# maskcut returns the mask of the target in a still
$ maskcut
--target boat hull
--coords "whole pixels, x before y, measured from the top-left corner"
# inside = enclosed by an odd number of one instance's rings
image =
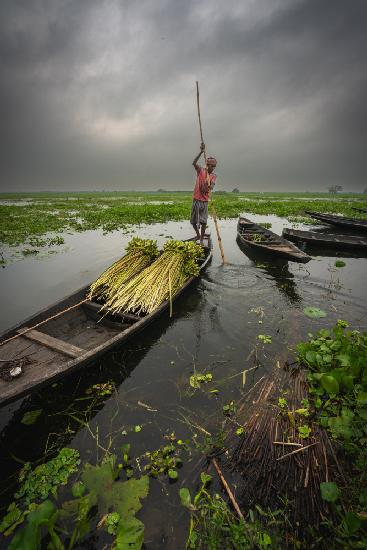
[[[291,261],[306,263],[310,261],[311,257],[299,249],[292,243],[272,232],[256,224],[245,218],[240,217],[237,226],[237,239],[238,243],[255,251],[267,256],[281,258]],[[256,240],[257,236],[263,240],[261,242]]]
[[[101,317],[95,312],[91,314],[90,305],[85,301],[90,285],[86,285],[72,294],[13,327],[0,335],[1,343],[30,327],[35,329],[0,346],[0,365],[4,365],[6,361],[24,361],[23,372],[20,376],[13,379],[0,378],[0,407],[21,397],[36,389],[51,383],[66,375],[89,365],[112,349],[123,345],[150,325],[163,315],[169,315],[170,307],[169,301],[165,301],[151,314],[134,320],[132,316],[121,316],[116,320],[107,317],[101,321]],[[200,275],[206,269],[212,258],[212,241],[208,235],[205,250],[205,258],[200,265]],[[191,287],[198,281],[198,277],[191,277],[173,297],[173,304]],[[51,319],[39,328],[35,326],[47,319]],[[58,317],[57,314],[69,308],[72,309]],[[28,365],[26,358],[32,358]]]

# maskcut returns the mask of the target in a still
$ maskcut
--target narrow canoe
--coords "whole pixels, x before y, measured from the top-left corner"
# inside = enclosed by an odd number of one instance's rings
[[[35,389],[55,381],[61,377],[89,364],[110,350],[125,343],[157,319],[164,314],[169,315],[170,303],[166,301],[150,314],[142,317],[132,314],[108,315],[101,320],[100,305],[89,301],[85,301],[90,285],[86,285],[69,296],[22,322],[0,335],[0,343],[48,319],[69,308],[72,309],[17,338],[0,345],[0,406],[20,398]],[[212,258],[212,242],[210,236],[206,236],[204,243],[205,258],[199,262],[200,274],[205,270]],[[197,281],[198,277],[191,277],[173,297],[173,303]],[[14,379],[8,375],[9,366],[21,366],[22,374]]]
[[[341,249],[353,249],[367,251],[367,237],[354,235],[347,235],[326,233],[322,233],[297,230],[289,228],[283,228],[282,236],[291,241],[298,243],[307,243],[307,245],[324,246]]]
[[[286,258],[287,260],[305,263],[309,261],[311,257],[302,251],[289,241],[267,229],[262,227],[243,217],[239,217],[237,228],[237,238],[240,243],[247,246],[256,251],[279,257]]]
[[[319,221],[334,225],[362,231],[367,231],[367,220],[363,220],[355,218],[346,218],[348,217],[320,213],[306,210],[305,212],[311,217]]]

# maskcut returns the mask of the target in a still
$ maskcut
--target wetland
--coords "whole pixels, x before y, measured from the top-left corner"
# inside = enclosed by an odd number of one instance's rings
[[[305,208],[367,219],[351,209],[366,206],[366,195],[329,195],[325,194],[227,193],[213,194],[228,265],[221,264],[213,222],[209,222],[214,244],[214,260],[193,289],[175,304],[172,318],[162,318],[125,346],[109,353],[88,368],[2,408],[1,415],[1,547],[7,548],[11,539],[18,536],[13,547],[19,549],[24,525],[38,537],[36,512],[44,519],[43,544],[52,548],[127,548],[126,540],[134,541],[134,548],[161,549],[200,548],[299,548],[328,546],[332,535],[335,548],[364,548],[366,495],[362,492],[365,454],[357,454],[355,447],[366,448],[365,428],[359,426],[347,438],[331,424],[330,430],[354,465],[337,482],[344,501],[326,492],[336,487],[323,487],[334,509],[330,522],[305,543],[293,537],[286,510],[289,503],[268,511],[254,505],[246,511],[245,523],[237,522],[209,457],[227,457],[226,432],[235,425],[234,440],[245,437],[245,421],[236,415],[241,405],[246,420],[247,396],[265,376],[270,379],[284,363],[293,364],[321,343],[307,346],[312,334],[333,329],[341,319],[359,334],[367,331],[367,258],[354,254],[319,249],[308,264],[275,261],[246,254],[236,243],[237,215],[241,213],[280,234],[284,226],[308,229],[315,223],[304,215]],[[120,257],[132,236],[155,239],[160,247],[169,238],[187,239],[193,235],[188,221],[192,193],[157,193],[9,194],[0,196],[2,259],[1,281],[2,297],[2,331],[95,279],[111,263]],[[351,409],[356,418],[362,409],[366,382],[359,372],[348,380],[354,397],[328,386],[329,407],[341,406],[344,413],[332,412],[333,417],[345,419]],[[236,500],[243,502],[241,479],[226,472]],[[217,545],[200,526],[213,524]],[[365,350],[363,338],[353,343],[356,356]],[[310,436],[307,417],[300,426],[306,439]],[[325,401],[314,379],[310,386]],[[120,525],[131,526],[129,537]],[[358,397],[359,407],[350,404]],[[219,543],[224,530],[227,538]],[[323,333],[316,338],[331,338]],[[277,409],[287,406],[282,400]]]

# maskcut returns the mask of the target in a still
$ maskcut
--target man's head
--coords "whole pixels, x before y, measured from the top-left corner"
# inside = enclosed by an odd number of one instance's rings
[[[208,157],[207,160],[207,164],[208,172],[209,174],[213,172],[217,164],[217,162],[215,158],[213,157]]]

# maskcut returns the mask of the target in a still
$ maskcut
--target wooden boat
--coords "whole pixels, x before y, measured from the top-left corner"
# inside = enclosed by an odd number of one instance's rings
[[[320,246],[326,246],[327,248],[348,249],[353,249],[367,251],[367,237],[354,235],[347,235],[327,233],[323,233],[304,231],[288,228],[284,228],[282,234],[283,237],[293,242],[300,243],[306,243],[307,245]]]
[[[352,207],[353,210],[363,213],[367,213],[367,207],[366,209],[364,208]]]
[[[349,228],[355,230],[367,231],[367,220],[363,220],[355,218],[349,218],[342,216],[327,214],[320,213],[306,210],[305,212],[311,217],[319,221],[338,226]]]
[[[141,316],[130,313],[104,316],[99,313],[101,305],[90,301],[85,301],[90,285],[86,285],[74,293],[17,325],[0,336],[2,342],[48,319],[47,323],[1,345],[0,346],[0,406],[13,401],[42,386],[54,381],[62,376],[85,366],[115,347],[120,346],[144,329],[163,314],[169,315],[170,306],[169,301],[165,301],[152,314]],[[210,236],[206,234],[204,242],[205,258],[199,262],[200,274],[204,271],[212,259],[212,242]],[[174,302],[197,281],[198,277],[190,277],[173,298]],[[21,367],[23,373],[13,379],[7,371],[11,368]],[[60,316],[56,314],[68,310]]]
[[[247,246],[256,251],[279,257],[285,258],[288,260],[305,263],[309,261],[311,257],[299,249],[291,242],[267,229],[260,226],[247,219],[240,216],[238,221],[237,230],[237,238],[240,243]]]

